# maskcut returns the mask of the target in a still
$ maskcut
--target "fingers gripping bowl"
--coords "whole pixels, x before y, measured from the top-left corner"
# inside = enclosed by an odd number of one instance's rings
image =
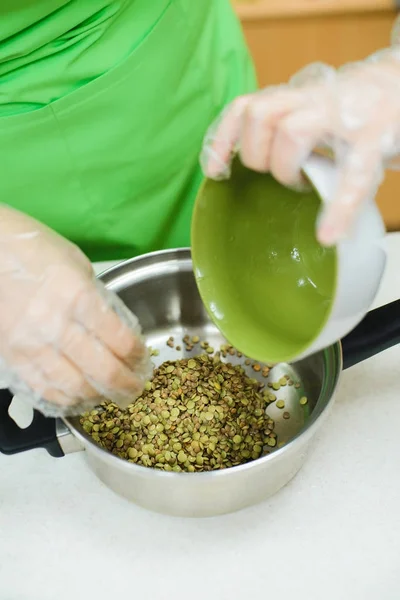
[[[275,381],[286,375],[302,384],[298,387],[286,385],[280,396],[285,401],[285,412],[272,404],[268,407],[281,447],[273,448],[270,454],[242,465],[216,471],[192,473],[174,473],[136,465],[111,454],[97,445],[81,426],[79,417],[61,420],[47,419],[37,413],[31,427],[21,431],[8,415],[9,396],[5,391],[0,401],[0,450],[9,454],[44,445],[54,456],[62,456],[71,451],[84,449],[88,465],[106,485],[119,494],[138,504],[154,511],[178,516],[201,517],[228,513],[256,503],[273,494],[293,478],[304,462],[310,442],[330,411],[342,364],[341,344],[336,344],[293,365],[281,364],[271,369],[270,379]],[[181,340],[186,334],[206,338],[215,349],[225,342],[210,320],[201,301],[194,278],[190,253],[187,249],[149,254],[120,264],[105,272],[101,277],[108,288],[116,292],[140,320],[148,345],[160,351],[155,360],[159,364],[166,360],[175,360],[181,356],[191,357],[194,352],[186,353],[185,347],[180,353],[166,345],[169,335]],[[372,314],[344,343],[344,359],[346,367],[400,340],[399,302],[380,309],[379,320],[391,324],[389,328],[376,326],[376,312]],[[261,374],[251,370],[251,376],[265,382]],[[229,361],[243,364],[244,358],[230,357]],[[302,406],[299,399],[305,395],[308,403]],[[283,414],[290,411],[290,419],[284,419]]]

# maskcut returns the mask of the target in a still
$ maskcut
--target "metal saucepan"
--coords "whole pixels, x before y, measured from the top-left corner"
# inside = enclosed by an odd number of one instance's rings
[[[267,456],[240,466],[219,471],[203,473],[171,473],[143,467],[124,461],[97,446],[82,429],[78,418],[62,419],[49,419],[36,412],[31,426],[21,430],[7,412],[13,396],[6,390],[0,391],[0,452],[11,454],[44,446],[52,456],[59,457],[74,451],[83,450],[90,467],[104,483],[117,493],[142,506],[155,511],[177,516],[201,517],[229,513],[259,502],[275,493],[295,476],[304,462],[309,444],[329,413],[342,368],[346,368],[400,342],[400,300],[369,313],[362,323],[344,340],[295,364],[279,364],[271,370],[272,381],[286,374],[301,382],[300,390],[286,385],[283,398],[292,418],[284,421],[280,410],[271,405],[268,410],[275,422],[279,442],[285,444]],[[124,262],[110,269],[100,276],[107,286],[119,295],[140,320],[149,345],[160,350],[157,362],[179,358],[179,353],[165,344],[168,337],[182,338],[185,334],[199,335],[216,347],[226,341],[210,322],[199,296],[193,275],[191,257],[188,249],[153,253]],[[299,398],[306,395],[308,399],[307,407],[300,406]],[[229,357],[234,362],[239,362],[238,358]]]

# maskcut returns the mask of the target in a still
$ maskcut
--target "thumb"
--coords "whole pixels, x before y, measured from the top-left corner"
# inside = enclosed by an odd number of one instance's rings
[[[373,149],[371,144],[364,140],[357,143],[346,155],[342,166],[340,170],[338,190],[332,202],[324,208],[317,227],[317,237],[320,243],[325,246],[332,246],[345,236],[351,228],[363,204],[374,197],[378,188],[382,181],[384,172],[380,154],[377,149]]]

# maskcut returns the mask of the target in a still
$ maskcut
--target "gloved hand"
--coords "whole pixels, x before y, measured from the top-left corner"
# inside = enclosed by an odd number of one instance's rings
[[[151,365],[148,352],[140,336],[140,327],[137,320],[119,299],[95,279],[91,264],[76,246],[34,220],[3,205],[0,209],[0,380],[47,415],[55,416],[77,414],[106,398],[112,399],[121,405],[133,400],[142,390],[151,373]]]
[[[319,219],[317,237],[323,245],[332,245],[348,233],[362,202],[374,195],[383,178],[385,167],[395,167],[391,160],[400,154],[400,48],[393,47],[380,52],[363,62],[348,65],[338,70],[322,64],[309,65],[287,84],[269,88],[263,91],[236,99],[213,124],[206,135],[201,158],[204,175],[214,179],[229,178],[231,157],[238,151],[244,165],[256,171],[270,171],[276,179],[287,186],[301,187],[303,183],[300,171],[311,151],[316,148],[327,149],[335,155],[339,170],[339,185],[336,197]]]

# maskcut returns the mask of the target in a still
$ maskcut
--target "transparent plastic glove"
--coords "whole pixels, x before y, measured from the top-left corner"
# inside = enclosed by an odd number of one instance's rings
[[[91,264],[77,247],[36,221],[5,206],[0,206],[0,380],[14,392],[47,415],[57,416],[77,414],[106,398],[112,399],[121,405],[133,400],[142,390],[151,373],[151,365],[149,355],[140,336],[141,331],[137,319],[116,296],[95,279]]]
[[[300,171],[311,152],[317,148],[326,149],[335,156],[339,169],[339,185],[336,197],[319,219],[317,236],[323,245],[334,244],[348,233],[362,202],[374,196],[383,178],[384,167],[395,166],[391,161],[400,153],[400,50],[394,47],[380,52],[363,62],[348,65],[338,70],[322,64],[309,65],[287,84],[270,88],[251,95],[240,97],[229,106],[211,127],[206,135],[200,163],[206,176],[216,179],[229,178],[231,158],[235,152],[239,152],[242,162],[251,169],[262,172],[270,171],[278,181],[289,187],[300,187],[304,185]]]

